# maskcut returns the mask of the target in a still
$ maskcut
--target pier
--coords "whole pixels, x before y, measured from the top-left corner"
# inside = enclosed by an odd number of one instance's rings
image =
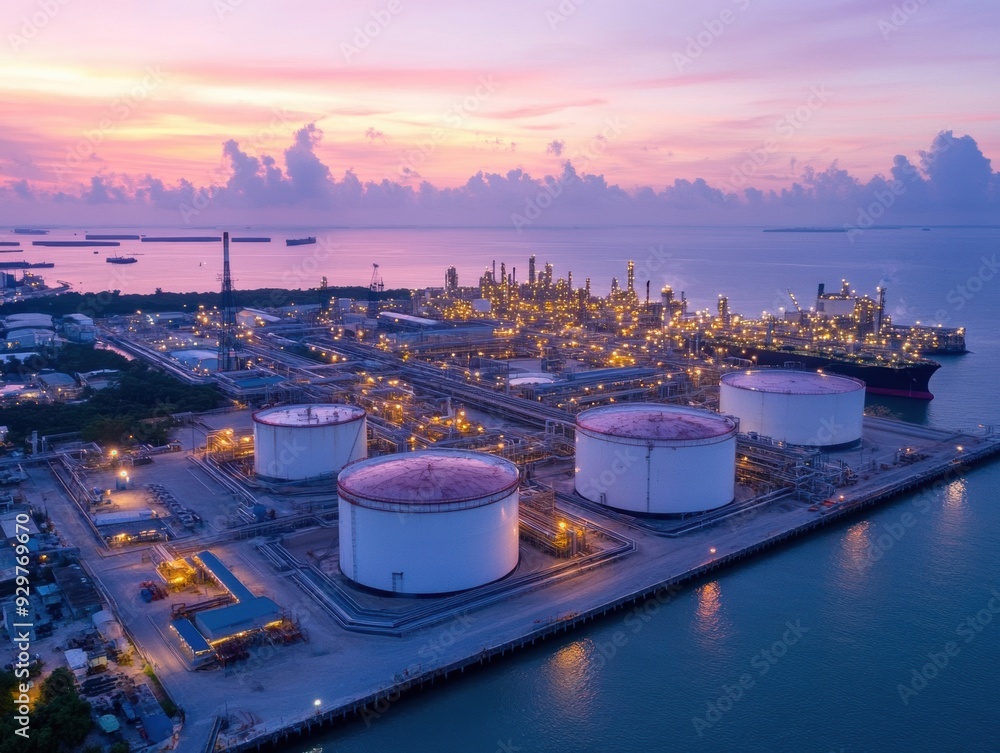
[[[276,725],[266,722],[256,729],[228,736],[221,732],[218,718],[204,750],[232,753],[276,749],[290,739],[312,734],[356,718],[377,719],[403,696],[440,683],[614,613],[653,614],[690,585],[742,561],[827,526],[841,522],[906,493],[929,487],[934,490],[962,477],[975,466],[995,458],[1000,451],[1000,439],[906,425],[880,419],[866,419],[870,424],[934,442],[935,448],[928,459],[893,469],[854,486],[837,503],[814,510],[802,503],[786,502],[781,509],[749,510],[742,520],[719,522],[683,537],[684,552],[649,551],[653,538],[638,537],[646,550],[615,566],[615,583],[604,577],[607,568],[540,589],[532,598],[515,598],[506,603],[503,624],[490,618],[496,607],[486,609],[484,614],[470,612],[475,624],[467,633],[483,632],[473,640],[456,641],[454,646],[474,651],[450,652],[433,666],[403,662],[395,670],[392,681],[370,690],[353,692],[345,685],[341,697],[302,717]],[[367,660],[360,655],[352,661],[344,657],[341,677],[350,677],[349,665]],[[672,573],[662,578],[664,563],[672,565]],[[426,648],[418,648],[408,656],[423,656]],[[672,549],[682,540],[672,539]],[[661,577],[649,577],[658,570]]]

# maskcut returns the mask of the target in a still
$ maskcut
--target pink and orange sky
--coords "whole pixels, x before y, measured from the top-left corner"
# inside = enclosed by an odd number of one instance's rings
[[[940,131],[970,136],[986,158],[999,156],[1000,6],[995,0],[879,2],[875,0],[717,0],[695,3],[674,1],[530,0],[484,3],[401,0],[333,3],[301,0],[176,0],[165,2],[104,0],[7,0],[0,12],[0,178],[9,200],[79,196],[95,180],[132,199],[143,182],[204,187],[226,185],[235,167],[222,145],[235,140],[241,154],[262,160],[250,169],[293,171],[284,155],[305,125],[313,124],[310,152],[336,182],[349,170],[362,182],[388,181],[417,189],[424,181],[439,190],[464,186],[475,173],[560,175],[568,160],[578,173],[596,175],[629,193],[699,179],[724,192],[787,190],[810,169],[821,173],[835,164],[863,185],[876,175],[889,175],[894,155],[904,154],[915,164]]]

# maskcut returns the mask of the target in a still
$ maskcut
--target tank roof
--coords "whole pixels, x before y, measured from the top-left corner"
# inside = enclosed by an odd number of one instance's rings
[[[577,416],[577,424],[579,428],[602,434],[632,439],[674,441],[697,440],[723,436],[735,432],[735,424],[727,417],[704,410],[664,404],[644,403],[628,405],[604,406],[584,411]]]
[[[365,416],[365,411],[357,406],[338,404],[298,404],[300,405],[280,406],[259,411],[253,414],[253,422],[274,426],[291,427],[304,427],[327,426],[352,422]]]
[[[519,474],[516,465],[502,458],[479,452],[456,450],[423,450],[377,457],[356,462],[345,467],[338,478],[338,491],[350,501],[366,506],[400,505],[412,509],[419,506],[438,508],[469,502],[479,503],[459,506],[473,507],[505,497],[518,486]]]
[[[777,369],[762,369],[727,373],[721,377],[722,382],[733,387],[754,391],[804,395],[822,395],[847,393],[865,389],[865,383],[852,377],[809,371],[801,371]]]

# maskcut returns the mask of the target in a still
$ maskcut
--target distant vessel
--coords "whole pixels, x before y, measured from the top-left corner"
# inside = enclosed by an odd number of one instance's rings
[[[172,243],[189,242],[193,243],[212,242],[221,242],[221,236],[143,236],[140,241],[144,243],[151,242],[168,242]]]
[[[137,259],[135,257],[115,256],[105,258],[107,263],[118,264],[129,264],[136,263]]]
[[[286,239],[286,246],[296,246],[301,245],[316,244],[316,237],[305,237],[307,238],[295,239]]]
[[[10,262],[0,262],[0,269],[18,269],[41,268],[51,268],[55,266],[55,264],[51,262],[35,262],[14,261]]]
[[[76,241],[33,241],[32,246],[53,247],[115,247],[120,246],[120,242],[116,241],[95,241],[80,240]]]
[[[85,234],[85,239],[88,240],[98,241],[123,240],[140,240],[140,236],[136,234]]]
[[[787,228],[766,228],[762,232],[771,233],[829,233],[846,232],[846,228],[814,227],[791,227]]]

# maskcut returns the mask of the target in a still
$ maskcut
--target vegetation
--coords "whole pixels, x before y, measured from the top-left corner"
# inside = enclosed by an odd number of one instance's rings
[[[41,686],[38,697],[30,712],[30,729],[28,739],[14,733],[21,726],[15,719],[15,700],[18,682],[12,672],[0,672],[0,753],[68,753],[82,744],[93,726],[90,704],[78,695],[73,676],[68,669],[62,667],[54,670]]]
[[[139,443],[164,444],[167,439],[171,413],[210,410],[218,405],[220,397],[215,388],[208,386],[190,386],[139,361],[130,361],[113,352],[96,350],[88,346],[68,345],[59,351],[42,353],[41,362],[7,365],[4,370],[15,373],[24,369],[34,370],[43,362],[45,367],[67,372],[111,368],[123,371],[117,386],[83,395],[84,402],[66,404],[44,405],[24,404],[4,408],[4,422],[8,427],[11,441],[19,445],[34,429],[49,434],[80,431],[85,441],[128,444]]]
[[[143,668],[144,674],[149,678],[158,691],[162,698],[159,702],[165,714],[171,718],[177,713],[178,709],[176,705],[170,698],[156,674],[152,666],[148,664]]]
[[[4,304],[0,311],[4,316],[17,313],[34,312],[60,316],[78,312],[95,318],[115,315],[132,314],[138,311],[165,311],[182,310],[195,311],[202,305],[209,308],[221,306],[221,292],[187,293],[164,292],[160,289],[154,294],[123,294],[118,290],[84,294],[71,292],[56,296]],[[369,299],[369,288],[361,286],[346,286],[321,289],[295,290],[268,288],[234,291],[237,307],[267,308],[299,304],[328,304],[331,299],[340,298]],[[410,291],[406,289],[391,289],[375,294],[379,300],[410,299]]]

